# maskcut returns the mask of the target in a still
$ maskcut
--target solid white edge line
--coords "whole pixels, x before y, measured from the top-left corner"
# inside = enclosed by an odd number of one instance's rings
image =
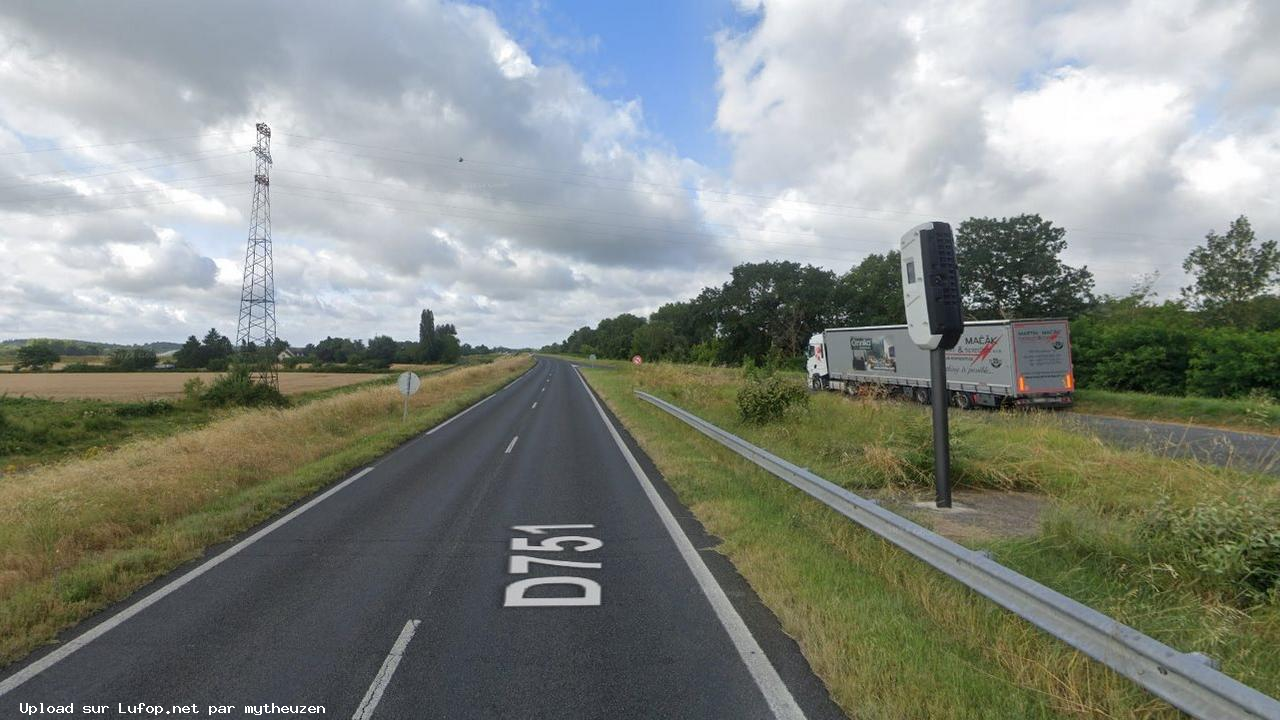
[[[440,430],[490,399],[495,396],[491,394],[444,421],[423,434],[429,436]]]
[[[493,393],[487,396],[424,433],[424,436],[429,436],[448,425],[477,407],[486,402],[501,392],[527,376],[538,365],[535,359],[535,364],[531,366],[523,373]]]
[[[693,546],[606,414],[579,370],[579,379],[619,449],[658,515],[735,647],[774,715],[778,720],[804,720],[805,716],[776,670]]]
[[[0,696],[4,695],[136,615],[157,602],[229,559],[267,535],[372,471],[372,466],[366,468],[331,488],[247,538],[195,568],[100,624],[88,630],[0,683]]]
[[[351,720],[368,720],[372,715],[397,668],[406,650],[408,645],[421,621],[416,619],[407,621],[396,641],[388,654]]]
[[[516,443],[518,440],[518,435],[513,437],[510,443],[505,450],[504,454],[510,454]]]

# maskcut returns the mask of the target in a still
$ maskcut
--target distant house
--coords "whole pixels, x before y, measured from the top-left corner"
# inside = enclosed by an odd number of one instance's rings
[[[277,357],[277,360],[281,362],[291,358],[300,358],[304,356],[305,352],[303,348],[293,347],[287,347],[280,352]]]

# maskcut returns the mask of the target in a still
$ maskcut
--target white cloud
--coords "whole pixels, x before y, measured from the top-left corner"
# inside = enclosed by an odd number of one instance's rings
[[[718,38],[723,93],[716,122],[733,142],[732,188],[768,188],[771,194],[833,205],[791,205],[790,218],[777,201],[764,209],[731,208],[711,214],[747,225],[815,233],[822,254],[889,249],[900,233],[929,215],[955,222],[970,216],[1037,212],[1069,229],[1070,260],[1090,264],[1104,291],[1123,291],[1138,274],[1157,268],[1163,272],[1161,290],[1172,293],[1181,283],[1180,259],[1209,230],[1247,212],[1264,237],[1278,234],[1280,217],[1268,179],[1280,173],[1275,85],[1257,81],[1269,71],[1273,82],[1280,55],[1272,40],[1280,27],[1280,14],[1273,3],[1117,2],[1106,0],[1063,5],[992,1],[920,2],[765,2],[760,22],[745,34]]]
[[[61,332],[96,337],[109,328],[129,327],[122,339],[152,339],[172,332],[172,318],[233,333],[252,169],[248,153],[254,121],[265,118],[273,127],[272,201],[280,334],[294,341],[389,331],[406,338],[416,332],[417,307],[431,306],[442,321],[456,322],[468,342],[544,343],[578,321],[561,315],[564,293],[593,293],[594,279],[638,268],[684,278],[725,262],[719,242],[648,243],[654,227],[686,232],[700,230],[700,210],[689,197],[644,193],[645,183],[679,186],[702,171],[647,131],[639,100],[616,102],[595,95],[571,67],[539,67],[485,8],[431,2],[317,6],[305,10],[253,4],[254,24],[240,22],[248,10],[233,3],[203,6],[198,23],[160,3],[110,8],[88,5],[75,13],[40,4],[0,11],[0,129],[0,146],[19,148],[22,136],[65,146],[93,145],[140,137],[200,137],[17,156],[22,164],[0,170],[0,185],[28,183],[30,174],[74,168],[81,179],[44,176],[55,181],[21,190],[35,212],[9,212],[0,240],[18,268],[7,282],[28,282],[36,272],[54,290],[97,292],[104,313],[118,313],[116,325],[77,322],[75,317],[0,315],[0,336]],[[653,303],[652,296],[614,286],[621,296],[577,305],[583,312]],[[175,228],[179,239],[155,239],[151,226]],[[505,262],[492,262],[489,251],[503,246]],[[510,321],[521,316],[548,318],[535,324]]]
[[[196,20],[164,3],[93,4],[19,3],[0,9],[0,152],[21,151],[25,143],[95,147],[4,156],[0,180],[0,336],[65,335],[108,340],[178,339],[213,326],[233,334],[250,200],[252,124],[265,118],[273,127],[272,197],[280,334],[296,343],[331,335],[416,334],[417,308],[428,306],[472,343],[544,343],[619,311],[645,312],[724,280],[733,263],[788,258],[843,270],[870,252],[884,252],[909,227],[925,219],[1038,212],[1069,229],[1070,260],[1091,265],[1105,291],[1123,290],[1136,275],[1159,267],[1165,292],[1180,286],[1180,259],[1207,232],[1246,212],[1264,238],[1280,235],[1274,180],[1280,172],[1280,4],[1089,0],[1071,4],[989,0],[738,2],[753,26],[712,40],[720,71],[716,125],[731,155],[722,173],[683,158],[645,123],[644,98],[605,99],[566,64],[539,65],[487,9],[436,0],[294,6],[245,2],[201,5]]]

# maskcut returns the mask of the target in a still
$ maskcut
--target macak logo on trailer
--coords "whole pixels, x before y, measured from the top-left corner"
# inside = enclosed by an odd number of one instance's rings
[[[961,346],[947,354],[950,356],[971,359],[970,366],[975,365],[979,362],[987,359],[995,349],[1002,336],[989,334],[964,337]],[[992,358],[993,367],[999,367],[998,359]]]

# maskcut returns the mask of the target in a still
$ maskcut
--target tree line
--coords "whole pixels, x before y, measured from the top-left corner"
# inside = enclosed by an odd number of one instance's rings
[[[298,348],[292,348],[286,340],[276,338],[270,350],[284,366],[291,368],[303,364],[315,367],[343,366],[348,369],[385,369],[394,363],[457,363],[462,355],[491,352],[485,345],[474,347],[459,341],[456,327],[451,323],[436,324],[432,309],[423,309],[420,314],[418,341],[398,341],[388,335],[379,335],[367,340],[328,336],[323,340]],[[175,354],[175,366],[184,369],[224,369],[238,352],[228,338],[211,329],[202,342],[192,335]],[[250,347],[239,352],[255,352],[256,348]]]
[[[1203,244],[1190,251],[1182,266],[1194,280],[1178,299],[1155,303],[1151,291],[1154,274],[1124,296],[1096,295],[1094,276],[1087,266],[1071,267],[1060,258],[1067,247],[1066,231],[1034,213],[1005,218],[971,218],[957,225],[955,237],[967,320],[1063,317],[1071,319],[1077,381],[1084,386],[1176,394],[1241,395],[1257,387],[1280,397],[1280,298],[1275,292],[1280,276],[1280,252],[1275,241],[1258,241],[1246,216],[1236,219],[1225,234],[1208,233]],[[638,354],[649,360],[726,364],[779,360],[798,363],[810,335],[827,327],[904,324],[899,253],[871,254],[842,274],[811,265],[784,261],[739,264],[722,286],[705,288],[692,299],[667,303],[646,318],[628,312],[573,331],[564,341],[546,346],[545,351],[623,359]]]
[[[422,309],[417,341],[398,341],[387,335],[379,335],[367,340],[331,336],[301,348],[294,348],[284,339],[276,338],[269,348],[258,348],[253,342],[238,348],[229,337],[212,328],[201,339],[192,334],[172,355],[171,364],[174,369],[224,371],[239,363],[277,362],[290,368],[305,364],[315,368],[376,370],[386,368],[395,363],[457,363],[463,355],[484,354],[507,349],[461,343],[453,323],[436,323],[432,309]],[[111,370],[116,371],[152,370],[167,365],[154,351],[144,346],[118,347],[107,356],[105,365],[71,364],[66,369],[71,371]],[[47,370],[61,360],[60,346],[51,341],[39,340],[18,348],[15,369]]]

